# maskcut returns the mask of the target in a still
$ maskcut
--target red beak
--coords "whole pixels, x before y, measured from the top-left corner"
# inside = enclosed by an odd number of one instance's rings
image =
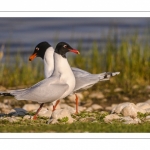
[[[29,61],[32,61],[36,56],[37,58],[37,53],[33,53],[29,58]]]
[[[78,50],[74,49],[69,49],[69,51],[75,53],[76,54],[80,54],[80,52]]]

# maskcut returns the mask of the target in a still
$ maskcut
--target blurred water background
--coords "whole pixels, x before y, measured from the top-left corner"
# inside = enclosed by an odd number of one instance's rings
[[[86,70],[92,73],[96,73],[114,71],[120,71],[121,73],[115,80],[111,80],[112,88],[116,87],[120,87],[127,91],[127,92],[132,90],[130,89],[136,85],[145,86],[150,85],[150,18],[95,18],[45,18],[40,18],[0,18],[0,85],[8,87],[12,87],[20,85],[31,85],[43,79],[43,63],[41,58],[37,59],[31,63],[28,59],[37,44],[43,41],[48,41],[54,48],[58,42],[63,41],[69,43],[73,47],[79,50],[81,54],[77,56],[71,53],[67,54],[73,57],[68,56],[69,65]],[[98,85],[94,87],[98,89],[102,87]],[[109,87],[110,83],[107,82]]]
[[[0,18],[0,46],[5,44],[4,54],[7,53],[11,54],[11,56],[15,55],[18,50],[24,58],[28,57],[28,55],[32,52],[34,48],[39,42],[44,41],[48,41],[54,48],[58,41],[63,41],[68,42],[71,46],[76,48],[79,43],[82,43],[82,47],[84,51],[89,50],[92,46],[93,42],[97,42],[98,47],[99,51],[101,50],[108,40],[108,38],[114,39],[115,44],[119,44],[125,37],[129,36],[129,37],[138,32],[138,37],[140,41],[144,43],[150,34],[149,30],[150,18],[40,18]]]

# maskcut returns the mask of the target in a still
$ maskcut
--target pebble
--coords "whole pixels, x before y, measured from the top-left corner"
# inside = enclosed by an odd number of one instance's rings
[[[104,89],[104,92],[109,93],[112,91],[109,89]]]
[[[136,89],[140,88],[139,87],[138,85],[135,85],[131,88]]]
[[[106,116],[105,115],[104,122],[107,123],[108,123],[112,121],[113,120],[117,120],[121,118],[116,114],[111,114]]]
[[[88,112],[92,112],[93,111],[92,107],[89,107],[85,110]]]
[[[127,121],[125,122],[129,121],[133,121],[133,118],[129,117],[131,116],[127,116],[125,117],[121,117],[121,121]]]
[[[117,105],[117,106],[113,108],[111,113],[115,113],[120,114],[123,108],[131,103],[127,102],[123,102],[125,103],[121,103]]]
[[[145,110],[147,112],[145,113],[150,113],[150,108],[149,108]]]
[[[71,116],[70,112],[66,109],[58,109],[60,110],[56,110],[52,113],[51,120],[50,118],[49,123],[57,123],[59,118],[60,119],[61,119],[65,117],[68,117],[68,119],[67,123],[73,123],[74,120]]]
[[[75,103],[76,96],[75,95],[75,94],[71,94],[73,95],[68,96],[68,98],[70,101],[71,102]],[[81,100],[84,98],[83,95],[84,94],[78,93],[76,94],[78,97],[78,101],[80,105]]]
[[[114,92],[122,92],[124,90],[120,88],[116,88],[115,90],[114,88]]]
[[[85,117],[87,118],[82,118],[78,121],[85,122],[95,122],[96,120],[96,118],[94,117]]]
[[[7,117],[7,119],[5,119],[12,123],[15,122],[19,121],[20,120],[16,119],[16,117]]]
[[[149,98],[147,101],[144,102],[147,103],[150,105],[150,100]]]
[[[146,119],[145,117],[146,121],[150,121],[150,115],[148,115],[147,117],[146,115]]]
[[[123,122],[125,124],[136,124],[141,123],[141,120],[138,118],[134,118],[136,119],[130,120]]]
[[[29,112],[32,111],[38,110],[37,109],[41,106],[38,104],[26,104],[23,106],[23,110],[24,109]]]
[[[133,103],[131,103],[129,104],[122,109],[121,114],[124,116],[129,116],[133,118],[136,118],[137,116],[137,109],[135,104]]]
[[[72,107],[66,104],[61,104],[60,108],[62,109],[66,109],[67,110],[72,114],[76,113],[75,112],[75,108]]]
[[[102,110],[103,108],[103,107],[97,104],[94,104],[91,106],[93,110]]]
[[[146,89],[149,90],[150,90],[150,85],[146,86]]]
[[[121,98],[125,101],[129,101],[129,98],[124,96],[124,97]]]
[[[11,106],[0,102],[0,109],[11,109]]]
[[[6,88],[2,86],[0,86],[0,91],[6,91]]]
[[[50,118],[52,113],[52,110],[47,109],[49,108],[43,107],[42,108],[38,114],[38,116],[42,117],[46,117]],[[34,112],[38,111],[36,110],[32,111]]]
[[[31,116],[29,115],[25,115],[23,118],[23,120],[30,119],[31,119]]]
[[[42,115],[46,113],[48,110],[47,108],[43,107],[42,108],[39,112],[38,115]],[[37,110],[32,111],[35,113]]]
[[[10,112],[10,109],[2,108],[1,111],[2,113],[7,114]]]
[[[87,99],[84,105],[82,106],[86,107],[90,107],[93,103],[94,102],[90,99]]]
[[[139,112],[143,114],[144,114],[148,111],[140,108],[137,108],[137,112]]]
[[[144,102],[142,103],[137,103],[136,106],[141,109],[145,109],[143,110],[150,108],[150,105],[148,103]]]
[[[46,112],[41,114],[40,112],[39,115],[41,117],[46,117],[50,118],[52,114],[52,111],[51,110],[47,110]]]
[[[85,108],[87,107],[82,106],[78,106],[79,112],[81,112],[87,109]]]
[[[93,92],[88,96],[91,98],[103,99],[104,97],[103,93],[101,92]]]
[[[109,106],[105,107],[106,112],[107,111],[111,111],[110,112],[112,111],[112,107],[110,106]]]

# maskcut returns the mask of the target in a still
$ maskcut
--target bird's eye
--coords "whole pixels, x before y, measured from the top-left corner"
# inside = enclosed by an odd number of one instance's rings
[[[36,48],[37,52],[39,49],[37,46]]]
[[[66,45],[62,46],[65,48],[68,46]]]

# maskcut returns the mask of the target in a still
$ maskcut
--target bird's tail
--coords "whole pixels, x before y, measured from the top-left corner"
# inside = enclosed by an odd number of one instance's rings
[[[99,81],[103,81],[108,80],[112,77],[117,75],[121,73],[119,72],[107,72],[99,74]]]
[[[15,96],[20,93],[24,90],[26,89],[20,89],[18,90],[8,90],[4,92],[5,91],[0,91],[0,96]]]

